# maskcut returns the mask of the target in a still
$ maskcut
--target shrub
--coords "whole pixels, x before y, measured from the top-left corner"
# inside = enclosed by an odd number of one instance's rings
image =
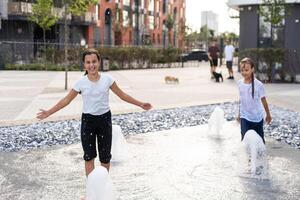
[[[255,63],[255,67],[256,73],[257,78],[265,82],[293,82],[295,74],[292,69],[289,60],[289,51],[285,49],[277,48],[255,48],[251,49],[242,50],[239,55],[241,59],[245,57],[249,57],[253,59]]]

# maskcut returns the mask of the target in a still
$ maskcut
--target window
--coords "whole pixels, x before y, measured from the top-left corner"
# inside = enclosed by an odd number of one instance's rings
[[[180,11],[180,17],[182,20],[183,16],[183,8],[181,6]]]
[[[97,20],[100,20],[100,15],[101,17],[100,12],[100,6],[98,3],[95,8],[95,14],[97,18]]]
[[[123,26],[129,26],[129,21],[130,23],[129,16],[129,12],[125,10],[123,10]]]
[[[136,23],[137,17],[136,19],[136,14],[132,14],[133,21],[132,22],[132,26],[135,27],[136,27]]]
[[[150,16],[148,17],[149,19],[149,27],[150,29],[154,29],[154,16]]]
[[[166,1],[167,0],[163,0],[163,13],[165,14],[167,11],[167,5],[165,4],[167,4]]]
[[[123,3],[123,5],[130,6],[130,0],[124,0]]]
[[[279,48],[284,46],[284,26],[285,22],[284,20],[279,24],[275,26],[270,23],[265,21],[265,17],[264,16],[260,16],[259,19],[259,42],[258,46],[261,47],[279,47]],[[266,9],[267,9],[267,7],[263,8]]]
[[[144,7],[144,1],[146,0],[139,0],[141,1],[141,5],[140,3],[142,10]]]
[[[156,2],[156,12],[159,12],[160,10],[160,1],[158,0]]]
[[[154,2],[155,4],[154,0],[149,0],[149,5],[148,10],[154,12]]]

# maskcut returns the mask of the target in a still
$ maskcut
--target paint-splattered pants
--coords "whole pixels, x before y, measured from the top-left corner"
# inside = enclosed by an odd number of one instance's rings
[[[112,130],[111,113],[109,110],[107,113],[100,115],[82,114],[81,135],[82,146],[84,151],[83,160],[87,161],[91,160],[97,157],[96,144],[97,139],[97,144],[99,156],[100,163],[109,163],[111,159],[111,152],[112,134]]]

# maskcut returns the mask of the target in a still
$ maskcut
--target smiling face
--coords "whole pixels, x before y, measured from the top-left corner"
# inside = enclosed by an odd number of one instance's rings
[[[243,77],[247,80],[251,80],[252,76],[252,73],[254,73],[254,67],[250,66],[252,65],[248,63],[242,63],[240,67],[240,70]]]
[[[85,55],[84,60],[84,68],[88,73],[90,75],[94,75],[98,73],[99,68],[100,64],[100,60],[98,58],[96,54],[92,53],[93,54]]]

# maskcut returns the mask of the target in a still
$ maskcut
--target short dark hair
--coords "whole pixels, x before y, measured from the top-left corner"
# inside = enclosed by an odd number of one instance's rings
[[[82,62],[86,61],[85,60],[85,56],[87,55],[90,55],[95,54],[100,62],[101,57],[100,59],[100,54],[99,53],[96,49],[90,48],[89,48],[85,50],[82,55]]]

